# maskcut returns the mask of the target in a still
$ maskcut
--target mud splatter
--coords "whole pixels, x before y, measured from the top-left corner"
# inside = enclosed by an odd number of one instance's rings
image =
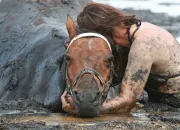
[[[147,73],[149,71],[147,70],[142,71],[144,70],[139,70],[134,74],[132,75],[131,80],[135,81],[136,82],[140,80],[144,81],[143,75]]]

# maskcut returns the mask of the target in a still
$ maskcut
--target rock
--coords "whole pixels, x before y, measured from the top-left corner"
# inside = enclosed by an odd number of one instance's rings
[[[21,98],[21,99],[25,98],[37,101],[38,102],[53,110],[61,110],[61,105],[60,96],[64,90],[65,85],[64,78],[59,70],[59,65],[58,60],[62,57],[65,52],[65,49],[63,44],[67,37],[67,33],[65,27],[66,17],[67,13],[74,17],[76,17],[81,7],[89,1],[83,2],[81,0],[73,1],[67,5],[63,4],[60,0],[16,0],[2,0],[0,4],[0,62],[0,101],[9,100],[15,100]]]

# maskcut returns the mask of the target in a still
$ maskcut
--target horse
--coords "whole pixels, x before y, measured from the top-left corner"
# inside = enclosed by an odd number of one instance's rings
[[[125,70],[127,64],[128,50],[119,46],[111,45],[113,44],[108,38],[97,33],[84,32],[82,33],[78,31],[78,27],[70,16],[68,16],[66,26],[69,36],[69,40],[70,42],[67,48],[64,60],[66,68],[65,70],[66,88],[68,92],[72,97],[75,104],[75,109],[78,116],[83,117],[94,117],[99,115],[100,111],[100,107],[107,97],[108,95],[112,93],[111,88],[116,86],[114,94],[109,98],[114,98],[115,96],[119,96],[120,90],[119,84],[121,83]],[[179,99],[178,99],[172,95],[170,95],[159,93],[149,90],[150,86],[157,86],[159,83],[163,85],[164,81],[161,77],[154,76],[153,74],[150,74],[145,89],[148,93],[148,95],[144,90],[139,100],[146,102],[148,101],[148,96],[150,101],[153,101],[154,96],[156,98],[156,102],[164,103],[174,107],[180,107],[176,104],[179,104]],[[159,96],[158,100],[157,102],[157,96]],[[165,100],[163,99],[169,99],[169,101]]]
[[[66,53],[64,58],[66,67],[65,71],[67,91],[72,97],[75,104],[75,109],[77,114],[81,117],[91,117],[98,116],[100,112],[100,107],[106,98],[108,94],[110,87],[114,85],[114,84],[118,84],[121,80],[123,71],[123,66],[120,57],[118,64],[114,62],[114,53],[111,43],[107,39],[107,38],[97,33],[86,33],[78,34],[77,27],[75,23],[72,18],[68,15],[66,23],[66,27],[69,35],[69,39],[70,43],[67,47]],[[118,83],[115,81],[119,81]]]

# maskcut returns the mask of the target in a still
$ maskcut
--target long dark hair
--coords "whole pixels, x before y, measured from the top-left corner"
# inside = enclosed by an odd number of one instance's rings
[[[111,6],[98,3],[89,3],[88,5],[84,7],[83,11],[78,15],[77,20],[78,25],[80,30],[84,31],[89,30],[87,31],[92,31],[97,32],[103,35],[107,35],[111,37],[113,29],[116,26],[123,26],[126,28],[128,28],[137,21],[135,15],[126,15],[121,11],[118,9],[111,7]]]
[[[89,32],[94,32],[99,33],[103,35],[108,39],[111,44],[112,50],[114,57],[115,63],[114,61],[115,69],[114,71],[116,76],[112,79],[115,84],[121,82],[122,79],[124,74],[126,65],[127,65],[127,61],[129,50],[129,49],[124,47],[113,44],[112,32],[114,27],[117,26],[122,26],[128,29],[132,24],[136,23],[137,19],[136,20],[135,15],[129,15],[131,16],[126,15],[119,10],[110,6],[98,3],[89,3],[88,5],[84,7],[83,11],[79,14],[77,18],[78,30],[80,33]]]

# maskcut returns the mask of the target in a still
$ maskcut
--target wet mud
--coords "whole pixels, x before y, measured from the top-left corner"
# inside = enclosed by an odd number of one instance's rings
[[[39,129],[40,130],[57,130],[62,129],[69,130],[73,129],[78,130],[86,129],[84,130],[95,129],[99,130],[118,129],[124,129],[124,130],[128,129],[132,130],[137,129],[158,129],[162,130],[167,129],[178,130],[180,127],[180,110],[177,108],[173,108],[164,104],[150,103],[144,104],[138,104],[131,113],[126,113],[100,115],[99,117],[89,118],[80,118],[74,115],[69,115],[65,113],[54,113],[37,102],[26,99],[22,100],[15,101],[5,102],[0,102],[0,129],[5,130],[17,130],[22,129],[35,130]]]
[[[63,74],[64,68],[60,67],[61,58],[62,58],[65,52],[64,41],[68,38],[65,23],[66,23],[67,15],[68,14],[75,18],[82,7],[82,6],[89,1],[77,0],[78,1],[67,0],[66,1],[60,0],[45,0],[47,1],[39,0],[1,0],[0,3],[0,101],[8,101],[22,99],[30,99],[35,101],[54,111],[61,111],[61,105],[60,96],[63,92],[65,88],[65,79]]]
[[[164,104],[152,103],[148,103],[144,105],[140,104],[129,114],[101,115],[95,118],[81,118],[63,113],[52,113],[61,109],[60,96],[62,94],[64,86],[63,81],[63,77],[61,73],[64,70],[59,70],[59,59],[61,58],[65,51],[63,44],[67,37],[67,33],[65,29],[66,14],[70,14],[75,19],[78,12],[82,9],[82,5],[87,3],[82,0],[73,1],[69,0],[50,0],[44,1],[40,0],[1,0],[0,3],[0,79],[0,130],[61,130],[89,130],[94,129],[98,130],[121,129],[127,130],[146,129],[152,130],[156,129],[163,130],[167,129],[180,130],[180,110]],[[130,9],[125,9],[124,11],[130,14],[135,14],[142,19],[164,27],[176,37],[180,35],[180,17],[170,17],[160,13],[158,14],[143,10],[137,11]]]

